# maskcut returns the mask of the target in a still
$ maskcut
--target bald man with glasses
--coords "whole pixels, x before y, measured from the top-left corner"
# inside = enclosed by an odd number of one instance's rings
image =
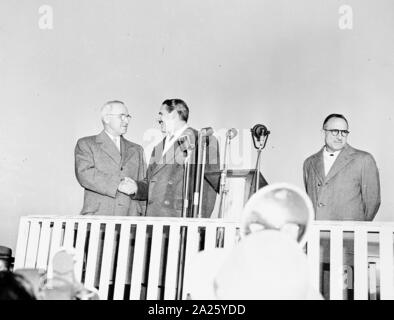
[[[323,128],[325,139],[325,144],[320,151],[305,160],[303,170],[305,188],[313,203],[317,220],[346,220],[369,221],[373,220],[378,211],[380,204],[380,189],[379,172],[373,156],[367,152],[355,149],[346,142],[349,134],[348,120],[342,114],[331,114],[323,121]]]
[[[141,146],[125,139],[123,135],[127,132],[130,116],[124,103],[120,101],[109,101],[101,107],[101,119],[103,126],[103,131],[97,135],[79,139],[75,148],[75,171],[78,182],[84,189],[84,203],[80,214],[99,215],[132,216],[139,216],[145,213],[145,202],[135,200],[130,197],[133,186],[128,179],[140,180],[145,177],[146,166],[143,149]]]

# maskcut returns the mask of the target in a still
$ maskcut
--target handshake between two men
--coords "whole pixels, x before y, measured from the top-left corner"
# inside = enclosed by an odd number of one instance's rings
[[[132,179],[128,177],[126,177],[122,179],[118,187],[118,191],[123,193],[127,195],[131,195],[136,193],[138,188],[138,187],[135,181]]]

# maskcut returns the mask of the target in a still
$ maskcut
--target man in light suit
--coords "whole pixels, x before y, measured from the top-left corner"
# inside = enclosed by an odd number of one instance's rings
[[[183,100],[179,99],[168,99],[163,102],[159,112],[159,122],[161,126],[161,130],[166,136],[153,150],[145,179],[137,181],[135,181],[135,199],[148,200],[146,216],[155,216],[180,217],[182,214],[185,152],[179,139],[187,136],[189,141],[196,146],[190,156],[190,161],[191,165],[190,170],[189,193],[188,197],[190,204],[187,216],[193,216],[191,201],[194,191],[197,158],[196,151],[198,143],[198,132],[194,129],[188,126],[189,108]],[[201,213],[201,217],[210,217],[214,207],[216,199],[216,194],[219,182],[218,179],[211,184],[205,177],[203,189]],[[207,149],[205,173],[219,170],[219,151],[217,139],[212,135],[208,139]]]
[[[350,220],[369,221],[373,220],[380,206],[380,190],[379,173],[374,159],[372,155],[364,151],[358,150],[347,144],[348,128],[348,122],[344,116],[339,114],[331,114],[325,120],[323,124],[323,129],[325,132],[325,146],[317,153],[306,159],[303,166],[305,188],[313,203],[317,220]]]
[[[306,159],[304,163],[304,181],[307,192],[313,203],[315,214],[317,220],[348,220],[369,221],[373,220],[380,206],[380,190],[379,173],[374,159],[371,154],[354,148],[347,144],[347,137],[349,133],[348,122],[344,116],[339,114],[331,114],[323,121],[323,129],[325,133],[325,146],[317,153]],[[344,235],[343,246],[344,262],[348,271],[347,275],[348,280],[345,294],[351,294],[353,273],[349,271],[353,267],[354,242],[351,236]],[[327,286],[329,276],[325,276],[329,272],[330,250],[330,241],[328,233],[322,232],[320,245],[322,258],[321,274],[323,290]],[[329,293],[324,291],[324,296],[328,299]]]
[[[128,178],[139,180],[144,178],[146,167],[143,150],[141,146],[125,139],[123,136],[127,131],[130,116],[124,103],[120,101],[110,101],[105,103],[101,110],[101,118],[104,128],[102,132],[95,136],[86,137],[79,139],[75,148],[75,171],[77,179],[80,184],[84,189],[84,202],[81,214],[98,215],[131,216],[138,216],[144,214],[146,203],[131,199],[130,195],[133,186],[128,182]]]

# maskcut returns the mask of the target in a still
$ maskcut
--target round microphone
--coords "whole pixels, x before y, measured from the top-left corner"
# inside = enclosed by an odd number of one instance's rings
[[[212,135],[214,131],[213,131],[212,127],[205,127],[207,128],[202,128],[200,131],[201,135],[204,136],[210,136]]]
[[[179,146],[181,147],[182,151],[186,151],[187,150],[189,151],[194,149],[195,147],[195,145],[190,142],[190,137],[186,135],[179,137],[178,140]]]
[[[270,131],[268,131],[267,127],[263,125],[259,124],[256,124],[251,130],[253,136],[258,139],[261,139],[262,136],[266,136],[270,134]]]
[[[229,129],[226,133],[226,138],[227,136],[230,140],[237,136],[238,132],[238,130],[234,128]]]

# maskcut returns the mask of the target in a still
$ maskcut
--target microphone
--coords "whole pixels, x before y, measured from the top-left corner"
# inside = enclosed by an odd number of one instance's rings
[[[226,133],[226,138],[227,136],[230,140],[237,136],[238,132],[238,130],[234,128],[229,129]]]
[[[178,143],[180,147],[183,152],[188,151],[190,151],[194,149],[195,147],[195,145],[191,143],[190,138],[188,135],[184,135],[178,138]]]
[[[212,127],[205,127],[207,128],[202,128],[200,131],[201,135],[204,136],[210,136],[212,135],[214,131],[213,131]]]
[[[260,124],[256,124],[251,130],[252,136],[259,140],[260,140],[262,136],[267,136],[271,133],[269,132],[266,126]]]

